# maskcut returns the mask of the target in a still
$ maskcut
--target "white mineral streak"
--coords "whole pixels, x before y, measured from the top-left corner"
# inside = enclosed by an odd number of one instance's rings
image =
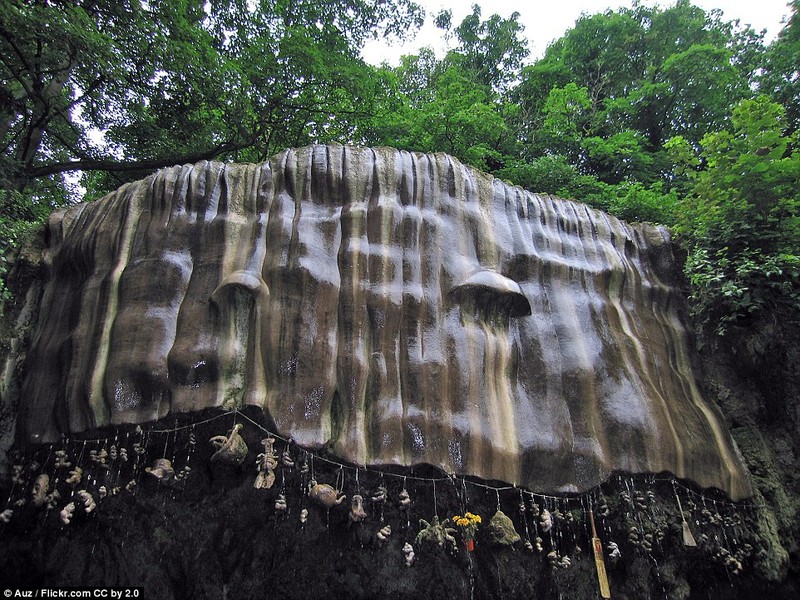
[[[58,213],[51,219],[51,273],[46,285],[22,394],[20,432],[31,440],[55,441],[64,429],[74,432],[111,423],[151,421],[168,413],[257,404],[268,412],[282,434],[313,448],[330,442],[340,457],[355,463],[433,464],[450,471],[517,483],[542,492],[590,489],[616,469],[643,472],[669,471],[742,498],[751,490],[716,409],[701,397],[693,376],[679,293],[671,284],[676,268],[666,230],[646,225],[631,225],[577,203],[529,193],[466,167],[449,156],[335,146],[314,146],[283,152],[262,165],[199,164],[170,168],[97,201]]]

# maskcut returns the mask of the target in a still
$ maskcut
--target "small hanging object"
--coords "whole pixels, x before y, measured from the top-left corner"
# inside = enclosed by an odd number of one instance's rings
[[[80,467],[75,467],[69,474],[68,478],[65,480],[67,484],[72,485],[76,485],[81,482],[83,471]]]
[[[696,547],[697,545],[696,541],[690,529],[687,521],[683,512],[680,500],[676,490],[676,498],[678,505],[682,521],[682,529],[683,545],[691,547]]]
[[[288,506],[286,498],[284,494],[280,493],[276,498],[274,505],[274,508],[277,513],[281,514],[286,511]]]
[[[258,455],[256,466],[258,473],[253,486],[257,489],[267,489],[271,488],[275,481],[275,474],[274,469],[278,466],[277,457],[273,447],[275,439],[271,437],[263,438],[261,442],[264,447],[264,452]]]
[[[299,519],[301,524],[305,524],[307,522],[308,516],[308,510],[304,508],[300,511]]]
[[[351,500],[351,506],[349,516],[351,522],[360,522],[366,519],[367,515],[363,508],[363,497],[358,494],[354,494]]]
[[[384,486],[379,486],[371,496],[371,501],[378,504],[382,504],[386,501],[388,492]]]
[[[112,445],[109,450],[109,457],[111,461],[115,461],[118,457],[118,450],[116,445]]]
[[[119,457],[122,462],[127,462],[128,460],[128,453],[126,448],[122,447],[119,451]]]
[[[152,467],[146,467],[145,472],[156,478],[161,484],[168,485],[173,484],[175,473],[171,461],[165,458],[157,458],[154,462]]]
[[[456,530],[446,526],[449,522],[440,523],[438,517],[435,515],[430,523],[423,519],[419,520],[421,529],[415,539],[416,546],[423,546],[445,548],[452,551],[456,550],[457,546],[455,536]]]
[[[605,599],[611,599],[609,586],[604,563],[602,543],[597,535],[595,524],[593,511],[589,510],[592,534],[592,543],[596,569],[598,577],[600,596]]]
[[[244,427],[239,423],[234,425],[227,437],[221,435],[212,437],[209,441],[217,448],[216,452],[211,457],[211,462],[219,462],[236,466],[241,465],[245,458],[248,452],[248,448],[244,440],[238,432]]]
[[[135,454],[140,456],[144,454],[146,450],[142,444],[136,441],[133,445],[133,449]]]
[[[622,555],[620,550],[618,546],[614,541],[610,541],[607,546],[606,550],[607,550],[609,560],[612,565],[617,563],[621,559]]]
[[[40,507],[45,504],[49,490],[50,480],[49,476],[46,474],[40,474],[35,480],[31,492],[32,504],[37,507]]]
[[[491,540],[495,545],[506,546],[512,546],[521,540],[521,536],[516,532],[512,520],[499,509],[492,517],[489,524],[488,529],[489,536]]]
[[[13,465],[12,470],[12,483],[16,485],[21,485],[24,481],[24,465]]]
[[[131,493],[135,490],[137,485],[136,480],[132,479],[128,483],[125,488],[126,490],[127,491]]]
[[[186,465],[175,475],[175,481],[180,482],[186,480],[190,475],[192,470],[190,466]]]
[[[84,490],[78,490],[77,494],[83,503],[85,512],[89,515],[96,508],[96,504],[92,495],[88,491]]]
[[[403,547],[403,552],[405,556],[405,563],[408,568],[414,563],[415,559],[415,555],[413,547],[409,542],[406,542]]]
[[[532,518],[536,518],[540,517],[541,513],[541,508],[538,503],[535,502],[532,497],[529,511],[530,511]]]
[[[596,508],[596,515],[602,518],[606,518],[609,516],[610,512],[606,499],[603,497],[601,497],[598,504]]]
[[[551,515],[549,511],[545,507],[541,512],[539,516],[539,526],[540,530],[544,533],[548,533],[552,528],[553,523]]]
[[[290,469],[295,466],[295,462],[292,457],[288,449],[282,453],[281,458],[281,463],[285,468]]]
[[[74,502],[69,502],[60,512],[60,519],[64,525],[69,525],[73,517],[76,506]]]
[[[387,542],[390,537],[392,533],[391,525],[387,525],[378,530],[376,536],[380,544],[383,545]]]
[[[330,509],[334,506],[341,504],[346,498],[346,496],[337,491],[331,486],[327,484],[319,484],[313,479],[308,483],[309,496],[314,500],[326,508]]]
[[[104,447],[100,451],[94,450],[90,451],[90,460],[102,468],[108,469],[111,465],[108,465],[108,453]]]
[[[399,505],[399,509],[404,511],[409,509],[412,503],[410,496],[407,490],[404,488],[399,495],[399,499],[398,503]]]
[[[527,508],[525,504],[524,500],[521,499],[518,506],[518,512],[522,515],[523,515],[527,512]]]
[[[108,494],[108,490],[107,490],[106,486],[101,486],[98,490],[98,495],[101,500],[105,498]]]
[[[6,509],[1,512],[0,513],[0,523],[9,523],[13,515],[13,510],[9,509]]]
[[[68,468],[73,465],[68,459],[67,452],[64,450],[57,450],[55,453],[55,459],[54,466],[57,468]]]
[[[453,524],[457,527],[460,532],[466,548],[468,552],[473,552],[475,547],[475,543],[474,539],[478,528],[482,521],[480,516],[467,511],[464,516],[456,515],[451,520]]]
[[[542,538],[537,536],[534,541],[533,545],[535,550],[539,553],[543,552],[543,540]]]

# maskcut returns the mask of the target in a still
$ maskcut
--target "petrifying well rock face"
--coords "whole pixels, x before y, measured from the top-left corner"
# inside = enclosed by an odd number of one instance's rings
[[[691,369],[677,291],[669,285],[674,266],[667,231],[649,226],[632,226],[580,204],[530,194],[466,167],[447,155],[421,155],[387,149],[316,146],[286,151],[262,165],[200,164],[167,169],[91,204],[80,205],[50,218],[49,271],[22,391],[17,433],[32,442],[56,440],[61,433],[118,423],[146,422],[176,411],[256,405],[266,410],[280,432],[309,447],[330,443],[336,454],[355,463],[435,464],[449,471],[514,482],[541,491],[585,489],[600,482],[614,469],[641,472],[669,471],[740,498],[751,490],[717,412],[699,395]]]

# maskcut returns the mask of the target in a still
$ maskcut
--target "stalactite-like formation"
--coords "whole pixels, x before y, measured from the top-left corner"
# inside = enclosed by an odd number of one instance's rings
[[[717,411],[700,396],[693,375],[678,291],[672,286],[675,267],[667,231],[651,226],[632,226],[580,204],[532,194],[470,169],[449,156],[335,146],[315,146],[286,151],[260,165],[202,163],[163,170],[97,201],[52,215],[49,236],[49,275],[39,302],[39,320],[27,359],[18,420],[19,435],[30,441],[53,441],[62,434],[115,423],[145,422],[176,412],[255,405],[264,409],[279,432],[310,448],[328,444],[339,457],[360,464],[432,464],[453,472],[518,483],[540,491],[582,491],[604,480],[613,469],[635,472],[669,471],[740,498],[751,490]]]

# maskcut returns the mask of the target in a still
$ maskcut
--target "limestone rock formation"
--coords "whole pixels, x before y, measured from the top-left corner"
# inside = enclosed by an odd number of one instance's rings
[[[258,166],[206,162],[163,170],[99,200],[54,214],[49,223],[47,280],[37,298],[39,318],[25,365],[18,420],[18,437],[33,442],[55,441],[63,433],[120,423],[144,423],[174,412],[255,405],[266,411],[279,432],[310,448],[329,444],[337,455],[354,463],[432,464],[453,472],[518,483],[540,491],[575,491],[596,485],[615,469],[637,472],[669,471],[740,498],[750,494],[749,484],[716,408],[702,399],[693,375],[669,235],[663,228],[627,224],[578,203],[531,194],[471,169],[448,156],[336,146],[314,146],[284,152]]]

